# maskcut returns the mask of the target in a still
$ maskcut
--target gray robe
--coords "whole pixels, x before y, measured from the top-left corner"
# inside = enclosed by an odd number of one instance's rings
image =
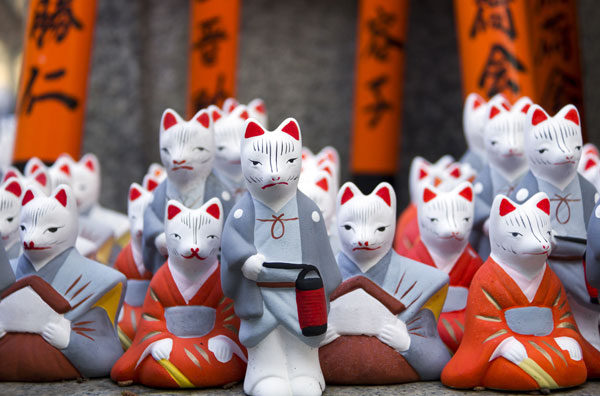
[[[27,258],[22,254],[18,261],[16,271],[17,280],[30,276],[38,276],[48,283],[69,302],[72,308],[65,314],[65,318],[71,321],[71,327],[78,327],[77,323],[85,323],[79,326],[90,330],[77,331],[71,330],[69,345],[64,349],[60,350],[79,372],[83,377],[101,377],[109,375],[112,367],[123,352],[116,330],[116,316],[121,308],[125,294],[126,286],[126,277],[119,272],[101,264],[83,257],[73,248],[69,248],[48,263],[38,273]],[[100,299],[121,283],[121,296],[115,313],[114,324],[109,317],[106,310],[96,305]],[[11,285],[6,282],[2,282],[3,290]]]
[[[247,347],[253,347],[266,335],[264,329],[252,329],[252,333],[260,334],[243,334],[244,321],[251,322],[261,318],[264,313],[264,303],[261,288],[257,286],[256,282],[248,279],[243,274],[241,269],[246,260],[257,252],[254,245],[255,217],[254,203],[250,193],[246,192],[236,204],[227,219],[222,233],[221,270],[222,289],[225,295],[234,300],[235,313],[242,321],[242,328],[240,332],[240,340]],[[327,232],[321,213],[316,204],[305,195],[298,190],[297,200],[302,258],[302,263],[317,266],[323,280],[326,298],[341,284],[341,276],[331,249]],[[322,337],[301,337],[301,340],[311,345],[318,345]],[[285,309],[296,309],[296,307],[281,307]],[[318,215],[318,221],[315,221],[315,211]]]
[[[486,165],[485,159],[474,151],[468,148],[460,159],[459,162],[464,164],[468,164],[479,174],[483,169]]]
[[[587,240],[571,241],[562,239],[559,237],[571,237],[567,235],[556,235],[556,244],[553,248],[548,260],[549,265],[562,282],[568,294],[580,304],[589,309],[600,311],[600,306],[597,300],[590,298],[586,284],[586,278],[583,264]],[[580,185],[583,210],[583,217],[585,224],[581,224],[587,231],[588,221],[593,215],[595,196],[597,192],[595,187],[577,172]],[[541,190],[538,181],[530,170],[522,179],[511,195],[511,199],[520,204],[528,199]],[[593,255],[586,259],[586,267],[594,267],[598,265]],[[516,198],[518,192],[524,188],[529,192],[523,201]]]
[[[409,350],[400,353],[415,370],[419,374],[420,380],[435,380],[440,378],[442,370],[451,357],[447,348],[439,336],[437,328],[437,321],[430,310],[422,308],[430,299],[449,283],[449,276],[438,269],[399,255],[391,250],[376,264],[364,274],[343,252],[338,255],[338,264],[345,280],[357,276],[365,276],[407,307],[404,311],[396,316],[407,325],[411,341]]]
[[[143,262],[147,270],[154,273],[165,263],[166,258],[159,253],[155,245],[155,238],[160,234],[164,232],[164,217],[167,200],[167,179],[154,189],[154,197],[152,202],[145,210],[144,215],[142,247]],[[211,173],[206,180],[204,194],[204,202],[214,197],[219,198],[222,204],[224,212],[224,216],[227,216],[233,204],[233,197],[226,201],[223,197],[223,192],[227,190],[218,180],[215,175]]]

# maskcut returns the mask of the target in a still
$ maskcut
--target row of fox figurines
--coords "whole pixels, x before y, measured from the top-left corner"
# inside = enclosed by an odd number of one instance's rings
[[[36,158],[29,161],[23,174],[12,168],[6,171],[0,193],[0,232],[5,248],[0,250],[0,356],[6,357],[0,368],[0,381],[46,381],[110,375],[120,386],[135,383],[164,388],[214,387],[242,381],[247,395],[320,395],[329,384],[388,384],[439,379],[450,388],[486,388],[522,391],[573,387],[600,376],[599,287],[600,207],[595,186],[600,178],[600,156],[593,146],[582,146],[579,112],[570,104],[552,117],[526,97],[511,105],[503,95],[488,100],[471,93],[465,103],[463,118],[468,150],[458,163],[447,155],[433,164],[417,156],[410,169],[410,204],[396,221],[396,194],[391,185],[383,182],[367,195],[351,182],[340,185],[340,163],[336,150],[328,146],[316,155],[303,147],[299,123],[290,117],[270,132],[264,105],[259,99],[244,105],[228,98],[222,109],[211,105],[186,121],[169,108],[161,116],[159,138],[162,165],[152,164],[141,185],[133,182],[128,193],[128,217],[99,206],[100,170],[97,158],[89,153],[78,162],[65,155],[48,168]]]

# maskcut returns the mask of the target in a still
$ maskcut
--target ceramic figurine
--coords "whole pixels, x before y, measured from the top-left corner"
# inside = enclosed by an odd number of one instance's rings
[[[214,197],[197,209],[188,209],[176,200],[170,200],[167,204],[165,227],[169,257],[166,265],[162,266],[152,279],[144,302],[142,318],[132,345],[114,367],[110,377],[121,384],[140,383],[148,386],[164,388],[178,388],[221,386],[239,381],[243,378],[247,361],[245,353],[238,340],[239,319],[235,317],[232,301],[224,297],[220,282],[220,271],[218,257],[223,221],[223,211],[220,201]]]
[[[119,339],[126,350],[131,344],[141,320],[142,308],[148,287],[153,274],[145,268],[142,258],[142,247],[143,215],[146,208],[153,199],[152,193],[136,183],[130,186],[128,198],[128,216],[130,224],[131,241],[120,251],[113,267],[127,277],[127,290],[122,310],[119,315],[118,326]]]
[[[325,334],[327,323],[328,297],[342,280],[329,244],[325,222],[317,205],[297,189],[301,166],[301,135],[298,123],[292,118],[287,118],[275,131],[267,131],[253,119],[247,121],[241,148],[242,171],[247,182],[248,192],[237,202],[224,227],[222,249],[222,281],[224,293],[235,301],[235,312],[241,318],[240,340],[248,349],[248,367],[244,383],[244,392],[250,395],[321,395],[325,387],[318,356],[318,347]]]
[[[342,249],[337,258],[344,281],[333,294],[326,339],[322,342],[319,354],[325,378],[328,383],[349,384],[384,384],[439,379],[442,369],[451,356],[436,331],[437,321],[447,292],[448,276],[439,270],[398,255],[391,249],[394,238],[396,198],[392,187],[386,183],[379,184],[372,193],[366,196],[352,183],[342,185],[337,201],[337,217]]]
[[[23,187],[18,179],[10,176],[0,187],[0,234],[5,251],[7,256],[10,260],[18,258],[21,254],[21,247],[19,231],[19,221],[21,209],[21,198],[23,191]]]
[[[243,105],[239,105],[228,114],[224,114],[217,106],[211,105],[208,109],[214,125],[215,144],[216,148],[214,163],[214,173],[226,188],[236,202],[241,197],[246,190],[245,183],[242,173],[240,159],[240,145],[243,133],[245,122],[249,117],[248,109]]]
[[[583,338],[582,348],[588,371],[588,378],[600,378],[600,336],[598,328],[600,316],[600,305],[589,289],[586,280],[584,258],[586,248],[588,223],[593,213],[598,194],[594,186],[576,171],[582,148],[582,139],[579,113],[573,104],[563,107],[554,117],[550,117],[540,106],[534,105],[528,110],[525,135],[526,154],[530,170],[523,178],[510,197],[518,202],[522,202],[538,192],[544,192],[550,198],[550,215],[553,232],[553,248],[548,260],[549,265],[559,278],[566,289],[573,315]],[[593,261],[593,255],[586,259],[588,266],[599,265]]]
[[[165,169],[159,164],[154,163],[149,166],[147,173],[144,175],[142,184],[143,188],[152,193],[156,187],[166,179],[167,175]]]
[[[594,185],[597,190],[600,186],[600,156],[596,147],[592,144],[589,143],[584,145],[582,149],[583,153],[579,162],[578,167],[578,172],[590,182]]]
[[[417,206],[420,199],[419,195],[423,187],[427,185],[432,185],[444,191],[450,190],[463,181],[473,182],[476,173],[470,165],[452,162],[452,157],[448,156],[444,156],[438,160],[435,164],[430,164],[419,156],[414,159],[410,169],[409,188],[411,203],[403,212],[398,221],[396,234],[394,248],[400,255],[406,255],[413,248],[419,237],[419,231],[417,215]]]
[[[483,169],[487,162],[485,150],[484,146],[483,131],[485,124],[487,113],[487,102],[478,93],[471,93],[466,98],[463,110],[463,130],[468,148],[459,161],[462,163],[468,163],[478,174]]]
[[[333,146],[326,146],[320,150],[317,154],[313,154],[311,150],[306,147],[303,147],[302,152],[302,173],[316,171],[325,171],[331,175],[335,189],[333,190],[334,194],[334,202],[339,187],[340,179],[340,160],[338,151]]]
[[[247,108],[249,112],[250,117],[256,120],[261,125],[266,128],[268,128],[268,116],[265,105],[262,99],[256,98],[247,103]]]
[[[238,100],[230,97],[230,98],[225,99],[223,103],[222,110],[224,114],[228,114],[232,112],[239,104]]]
[[[6,381],[49,381],[71,379],[82,377],[100,377],[108,375],[112,366],[122,353],[115,326],[117,317],[125,292],[125,277],[117,271],[81,256],[74,248],[78,232],[77,205],[70,187],[60,185],[48,197],[36,189],[29,189],[23,194],[20,222],[20,235],[24,250],[18,261],[16,271],[16,282],[3,278],[1,282],[0,326],[3,337],[0,343],[0,357],[4,362],[0,367],[0,379]]]
[[[210,198],[215,197],[219,198],[223,204],[225,215],[228,214],[233,202],[233,198],[212,172],[212,166],[215,153],[214,130],[212,121],[207,110],[201,110],[188,121],[183,120],[174,110],[168,109],[163,112],[160,124],[160,147],[161,161],[167,172],[167,179],[160,184],[153,192],[154,196],[153,202],[148,206],[144,214],[143,249],[143,262],[148,270],[155,273],[166,260],[166,238],[164,232],[164,215],[167,200],[173,199],[177,200],[187,207],[194,209],[199,207]]]
[[[496,196],[491,209],[489,235],[491,242],[491,255],[472,280],[467,306],[465,334],[458,350],[442,373],[442,381],[444,385],[456,388],[468,388],[481,387],[509,391],[525,391],[574,387],[586,381],[586,364],[582,358],[582,341],[567,300],[567,295],[559,279],[546,263],[551,247],[552,233],[551,204],[545,194],[537,193],[521,205],[502,195]]]
[[[406,256],[415,260],[437,268],[450,276],[448,293],[437,328],[441,338],[451,351],[455,352],[461,342],[464,330],[464,320],[469,286],[474,275],[483,262],[468,243],[468,238],[472,228],[474,206],[472,185],[468,182],[464,182],[448,192],[442,192],[431,186],[424,188],[418,207],[418,218],[420,234],[420,238]]]
[[[47,169],[43,168],[37,169],[35,173],[31,174],[28,176],[24,176],[18,169],[13,167],[9,167],[4,175],[4,182],[11,178],[15,178],[21,183],[23,190],[24,190],[30,187],[35,187],[45,194],[49,195],[51,191],[50,178]]]
[[[486,259],[490,251],[489,240],[487,236],[487,227],[485,223],[489,216],[490,208],[495,196],[499,194],[509,195],[527,172],[528,168],[527,160],[524,154],[523,137],[523,129],[525,124],[527,111],[532,105],[531,99],[522,96],[512,107],[502,98],[490,100],[486,113],[487,121],[484,128],[484,142],[488,163],[478,175],[474,183],[475,195],[475,211],[473,229],[470,238],[470,243],[477,251],[482,259]]]
[[[116,211],[104,207],[99,204],[99,199],[101,187],[101,183],[100,164],[98,158],[92,153],[85,154],[77,163],[71,159],[72,181],[72,185],[78,204],[80,216],[89,218],[93,222],[102,225],[111,229],[113,238],[119,250],[126,245],[130,238],[129,229],[129,222],[127,216]]]

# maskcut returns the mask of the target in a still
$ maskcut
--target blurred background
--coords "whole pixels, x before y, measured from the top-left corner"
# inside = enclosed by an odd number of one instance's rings
[[[89,81],[82,153],[95,152],[101,161],[103,189],[100,202],[109,207],[125,211],[127,190],[131,182],[140,181],[150,162],[159,162],[158,127],[162,111],[168,106],[185,115],[189,22],[189,0],[98,0],[98,5]],[[344,180],[348,179],[356,55],[357,19],[357,2],[348,0],[249,0],[242,1],[238,50],[237,96],[243,104],[258,96],[265,101],[272,129],[288,116],[296,117],[302,129],[304,144],[316,152],[325,145],[334,145],[341,154]],[[446,153],[458,157],[466,150],[462,132],[462,89],[453,0],[410,0],[407,33],[404,44],[405,59],[399,166],[395,179],[400,208],[408,202],[407,175],[411,158],[419,154],[432,161]],[[578,28],[585,111],[585,132],[590,141],[599,143],[600,95],[596,87],[600,86],[600,23],[600,5],[597,0],[579,0],[577,4]],[[27,0],[2,0],[0,7],[0,113],[12,110],[18,84],[27,11]],[[375,141],[371,144],[387,144]]]

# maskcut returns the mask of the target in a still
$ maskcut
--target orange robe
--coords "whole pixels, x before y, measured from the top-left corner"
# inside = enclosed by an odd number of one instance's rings
[[[120,319],[118,323],[118,328],[119,338],[125,349],[129,347],[135,336],[137,326],[140,322],[142,311],[142,305],[136,306],[128,304],[126,300],[122,307],[122,314],[120,314]],[[128,281],[133,280],[150,281],[152,278],[152,273],[146,271],[143,276],[140,274],[132,254],[131,241],[121,250],[114,264],[114,268],[124,274]]]
[[[397,253],[404,256],[412,249],[420,234],[419,230],[417,214],[417,206],[411,203],[402,213],[399,218],[397,224],[394,244],[394,248]]]
[[[240,320],[235,316],[232,301],[223,295],[220,279],[220,268],[209,277],[191,300],[187,304],[179,291],[168,265],[163,265],[153,277],[144,302],[142,320],[132,345],[116,363],[111,372],[111,377],[115,382],[131,381],[149,386],[163,388],[192,387],[206,387],[221,386],[243,380],[247,364],[234,353],[228,362],[220,363],[208,348],[209,339],[218,335],[226,336],[238,344],[245,354],[245,350],[239,343],[238,335]],[[216,309],[216,315],[213,328],[205,336],[193,337],[178,337],[168,331],[167,327],[166,308],[183,306],[202,306]],[[150,344],[169,337],[174,341],[169,360],[158,362],[149,354],[138,364],[139,359]]]
[[[438,331],[442,340],[452,352],[456,352],[463,338],[465,318],[465,309],[446,312],[442,312],[438,324]],[[448,275],[450,278],[449,287],[463,287],[468,289],[471,283],[473,277],[482,264],[482,262],[480,258],[470,245],[467,246]],[[410,258],[428,265],[435,267],[434,262],[426,247],[422,241],[418,239],[414,247],[405,255]]]
[[[582,338],[579,334],[569,306],[564,288],[552,270],[547,266],[541,282],[534,298],[531,303],[510,276],[496,263],[490,257],[473,278],[469,294],[466,315],[466,331],[459,349],[442,372],[442,381],[444,385],[456,388],[471,388],[479,386],[496,389],[519,391],[538,389],[544,387],[568,387],[580,385],[585,382],[587,373],[584,360],[575,361],[571,359],[568,352],[561,349],[555,341],[555,337],[571,337],[583,347]],[[507,318],[507,310],[532,307],[539,309],[545,308],[551,310],[551,319],[546,330],[550,334],[542,336],[527,335],[517,332],[514,325],[512,329]],[[557,386],[548,386],[535,380],[526,370],[530,371],[531,362],[526,363],[528,367],[518,366],[503,357],[499,357],[489,360],[498,345],[507,338],[512,336],[523,344],[529,358],[537,364],[537,372],[545,372],[544,376],[554,381]]]

